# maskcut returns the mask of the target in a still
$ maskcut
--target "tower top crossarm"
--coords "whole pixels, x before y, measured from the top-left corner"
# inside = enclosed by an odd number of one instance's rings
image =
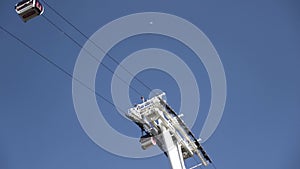
[[[165,92],[147,100],[143,100],[143,102],[128,110],[126,116],[138,125],[147,135],[141,137],[142,148],[145,149],[152,145],[154,140],[162,151],[166,152],[167,151],[165,143],[162,135],[165,131],[169,132],[175,145],[180,146],[180,152],[179,156],[183,157],[183,160],[194,156],[195,155],[199,157],[203,165],[207,166],[211,161],[209,157],[200,144],[198,140],[191,131],[181,118],[181,115],[177,115],[177,114],[167,103],[165,99]]]

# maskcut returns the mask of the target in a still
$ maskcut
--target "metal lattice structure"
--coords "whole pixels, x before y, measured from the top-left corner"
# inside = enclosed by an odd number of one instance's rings
[[[172,169],[185,169],[184,160],[188,158],[193,157],[194,155],[198,156],[201,161],[202,162],[191,168],[195,168],[202,165],[206,166],[213,161],[211,160],[199,142],[181,118],[184,115],[177,115],[175,111],[169,106],[163,98],[165,97],[165,93],[163,93],[145,101],[143,98],[143,102],[139,104],[128,110],[126,116],[139,126],[145,134],[141,136],[140,142],[143,149],[146,149],[154,145],[158,145],[160,149],[164,152],[169,159],[172,167]]]

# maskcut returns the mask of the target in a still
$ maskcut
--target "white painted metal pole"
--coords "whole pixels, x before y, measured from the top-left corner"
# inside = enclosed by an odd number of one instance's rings
[[[162,136],[164,143],[164,147],[167,149],[165,150],[168,155],[168,157],[172,167],[172,169],[186,169],[184,163],[182,155],[181,148],[176,142],[175,144],[169,131],[170,130],[165,130],[164,132],[163,130]]]

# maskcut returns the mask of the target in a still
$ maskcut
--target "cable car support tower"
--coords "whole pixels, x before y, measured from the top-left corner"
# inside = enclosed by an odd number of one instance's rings
[[[202,165],[206,166],[213,162],[211,160],[194,135],[181,118],[184,115],[177,115],[175,111],[169,106],[163,98],[165,97],[165,92],[146,101],[143,98],[143,102],[129,109],[126,116],[139,126],[143,132],[143,134],[140,139],[141,146],[144,150],[152,146],[157,145],[165,154],[168,158],[171,164],[172,169],[186,169],[185,165],[184,160],[191,157],[198,156],[201,162],[194,166],[190,168],[192,169],[198,167]]]

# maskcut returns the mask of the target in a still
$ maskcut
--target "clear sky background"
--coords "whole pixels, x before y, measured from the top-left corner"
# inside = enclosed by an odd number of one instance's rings
[[[220,1],[213,0],[183,1],[134,0],[110,1],[91,0],[85,1],[62,1],[48,0],[47,2],[88,36],[109,22],[125,15],[140,12],[163,12],[179,16],[193,23],[205,33],[214,45],[219,54],[225,70],[227,81],[227,101],[222,120],[213,136],[203,145],[219,169],[298,169],[300,156],[300,42],[300,3],[295,0],[263,0],[241,1],[236,0]],[[117,156],[104,150],[90,140],[81,127],[76,116],[72,99],[72,80],[67,76],[2,31],[0,31],[0,78],[0,169],[7,169],[51,169],[55,168],[70,169],[129,168],[133,169],[170,168],[167,158],[163,155],[142,159],[133,159]],[[80,48],[52,26],[42,17],[38,17],[24,24],[14,10],[15,0],[1,0],[0,5],[1,26],[9,30],[68,71],[72,73]],[[198,137],[210,103],[210,86],[207,72],[199,59],[184,45],[173,39],[157,35],[140,35],[125,40],[115,46],[110,53],[120,62],[130,53],[146,48],[154,47],[168,50],[176,54],[188,64],[196,76],[201,94],[201,106],[196,124],[192,129]],[[180,96],[179,89],[174,79],[166,73],[156,70],[146,70],[136,76],[152,88],[166,91],[169,104],[177,111],[179,110]],[[134,124],[121,116],[113,107],[99,98],[98,103],[108,122],[118,131],[130,136],[139,137],[140,131]],[[110,87],[112,74],[103,67],[99,67],[96,85],[97,91],[111,100]],[[82,44],[87,40],[46,7],[44,14]],[[149,92],[138,82],[132,81],[131,85],[147,97]],[[130,90],[131,102],[139,102],[139,95]],[[117,66],[106,57],[103,62],[113,69]],[[196,163],[192,160],[187,160],[188,167]]]

